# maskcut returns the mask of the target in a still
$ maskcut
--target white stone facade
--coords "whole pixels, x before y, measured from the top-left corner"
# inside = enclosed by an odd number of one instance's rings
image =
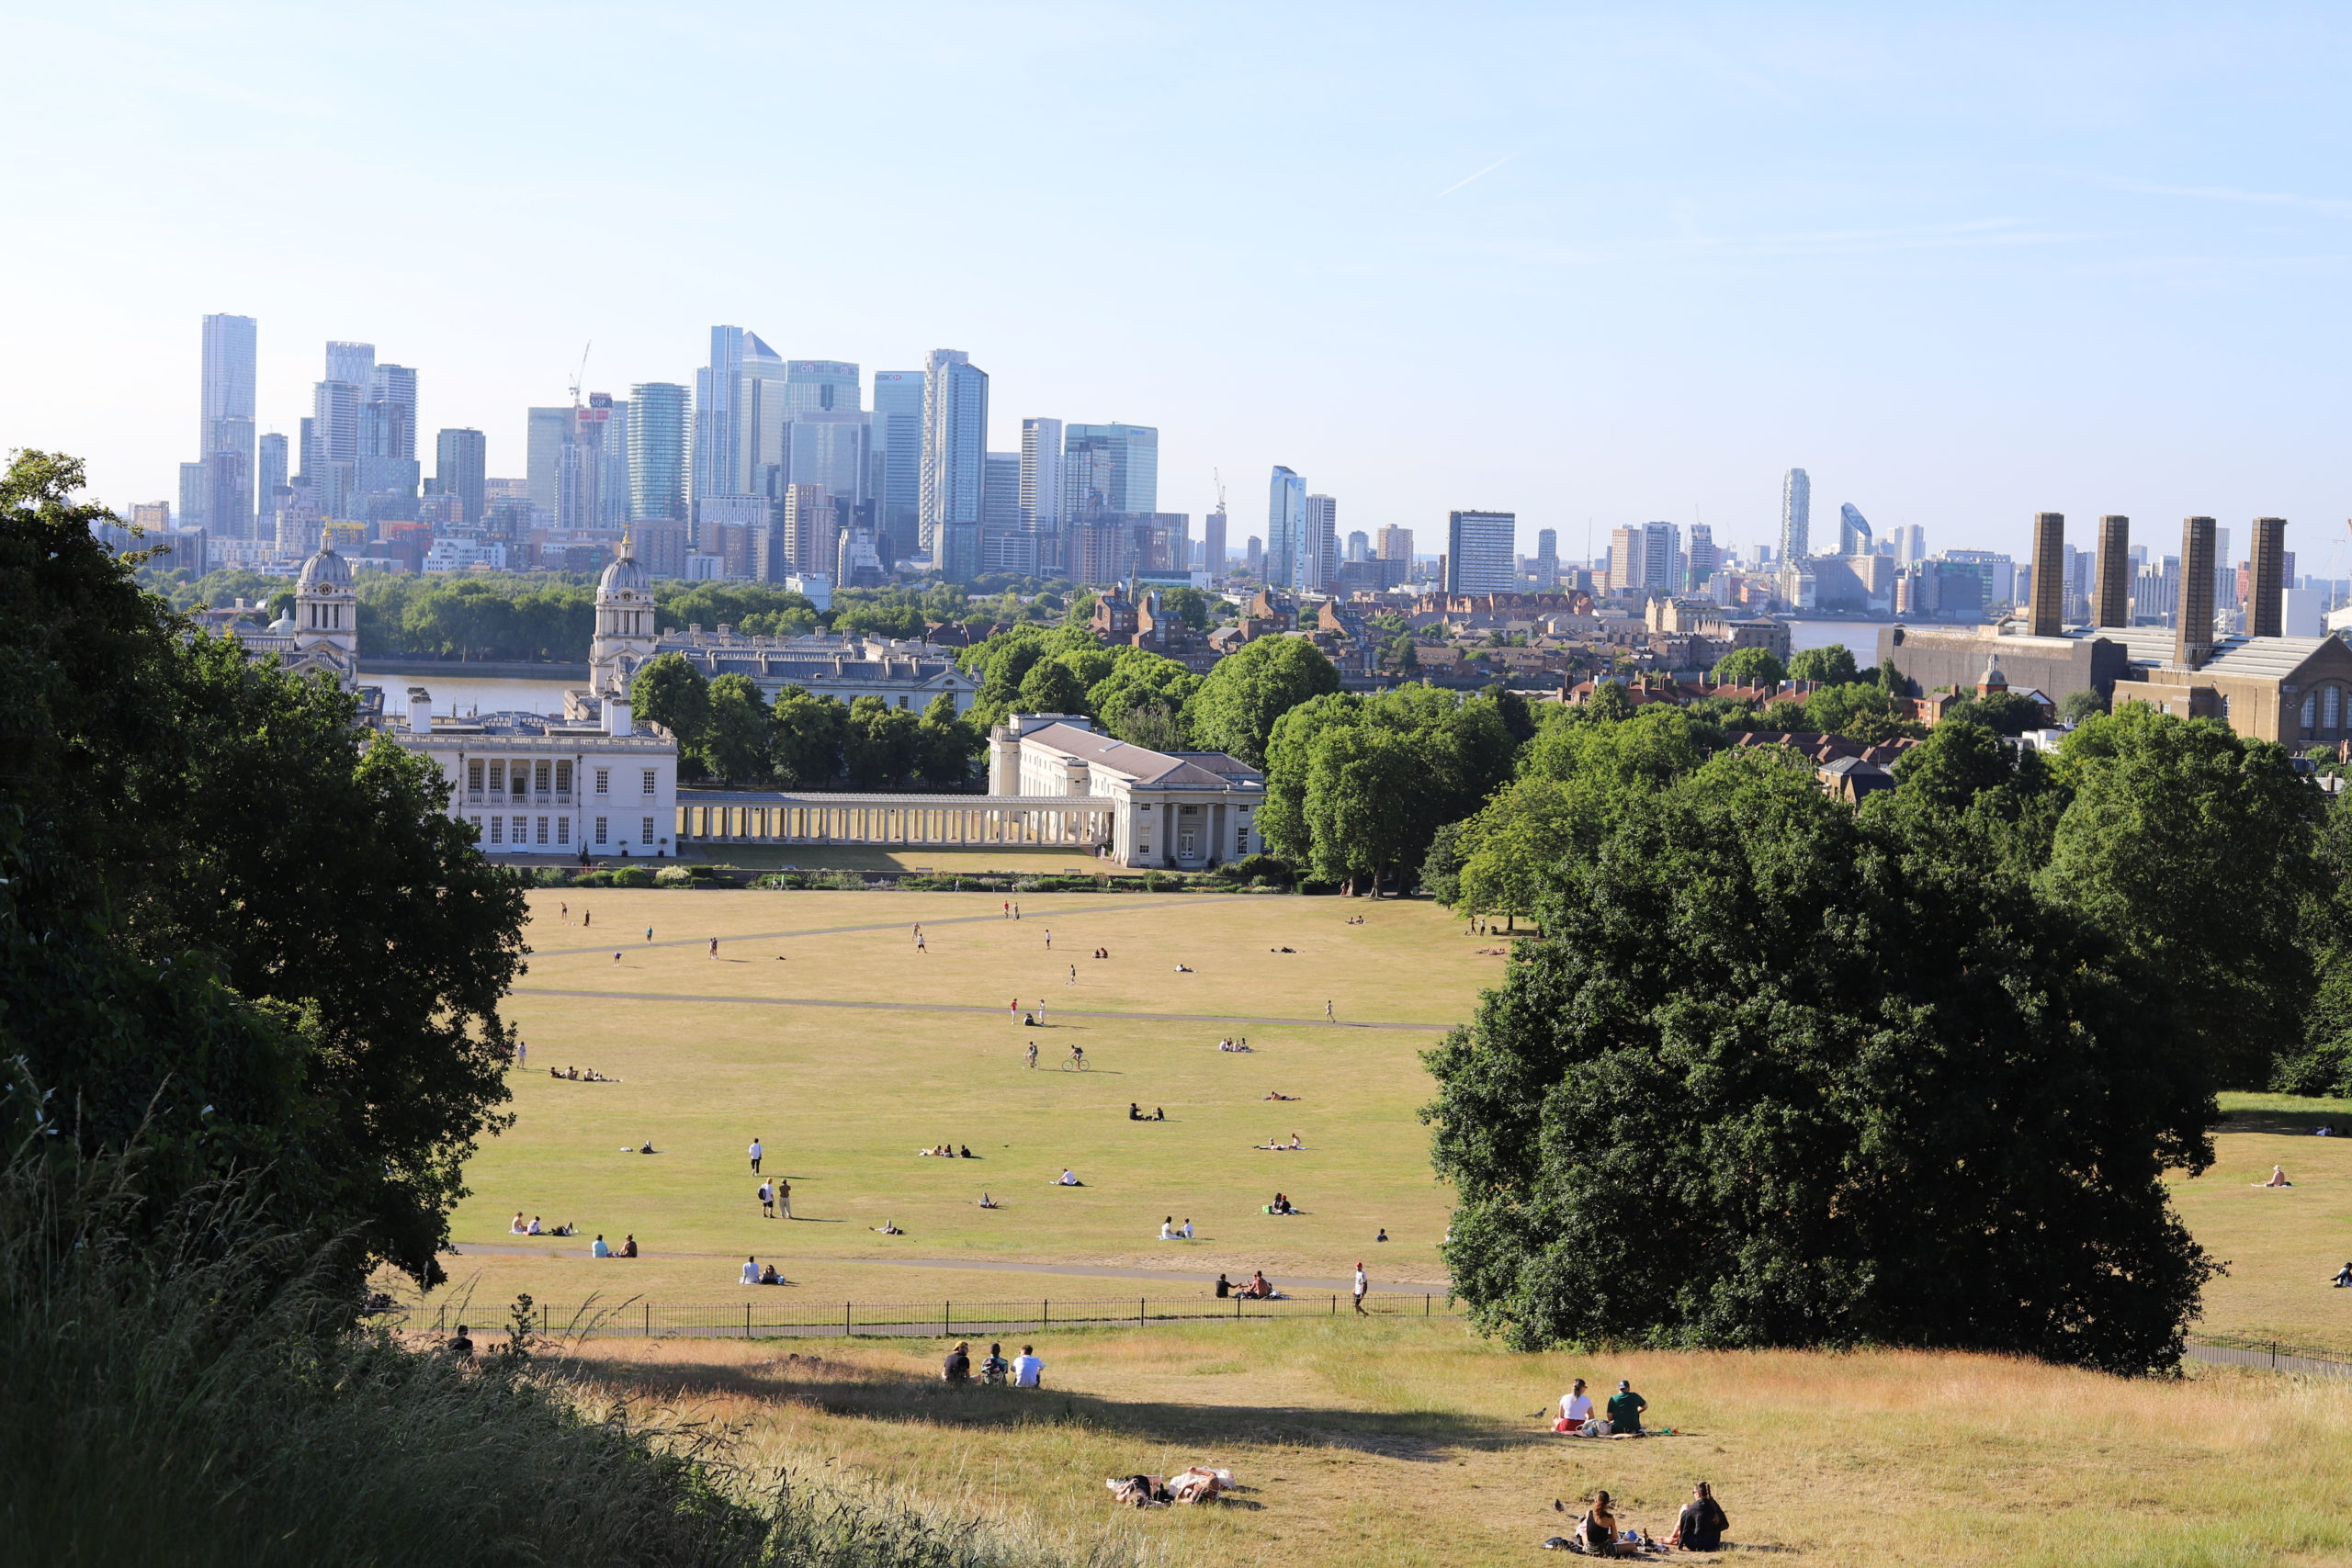
[[[989,795],[1029,797],[1102,797],[1113,806],[1107,857],[1125,866],[1197,870],[1263,852],[1257,818],[1264,798],[1264,774],[1221,752],[1156,752],[1096,732],[1084,717],[1050,714],[1012,716],[990,733]]]
[[[405,721],[386,720],[386,734],[404,748],[433,759],[451,784],[450,815],[476,827],[481,849],[493,856],[538,855],[586,859],[662,859],[674,856],[677,821],[677,747],[668,731],[632,721],[626,700],[592,705],[583,717],[501,712],[461,718],[433,716],[429,691],[410,687]]]

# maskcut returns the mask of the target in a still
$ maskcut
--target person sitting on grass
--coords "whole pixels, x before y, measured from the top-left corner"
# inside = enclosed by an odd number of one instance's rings
[[[1607,1416],[1614,1433],[1643,1435],[1642,1414],[1646,1408],[1646,1399],[1632,1390],[1629,1380],[1621,1380],[1617,1392],[1607,1402]]]
[[[1178,1229],[1178,1234],[1182,1239],[1189,1240],[1193,1239],[1193,1228],[1191,1221],[1188,1216]]]
[[[1035,1389],[1040,1387],[1044,1362],[1034,1353],[1034,1346],[1023,1344],[1021,1354],[1012,1363],[1012,1381],[1015,1387]]]
[[[978,1200],[978,1206],[987,1209],[997,1209],[1003,1206],[1000,1203],[994,1201],[985,1190]]]
[[[530,1231],[522,1213],[518,1210],[510,1225],[510,1234],[529,1235]]]
[[[1164,1218],[1158,1240],[1166,1241],[1176,1239],[1172,1214]]]
[[[545,1235],[539,1216],[534,1215],[530,1221],[526,1234],[535,1236]]]
[[[469,1336],[469,1325],[462,1323],[457,1325],[455,1337],[447,1343],[446,1349],[450,1358],[463,1365],[471,1365],[475,1359],[476,1347]]]
[[[608,1258],[611,1255],[611,1249],[600,1232],[592,1243],[591,1257],[596,1258]]]
[[[747,1285],[753,1285],[759,1283],[759,1267],[754,1257],[748,1257],[741,1271],[741,1282]]]
[[[1136,1102],[1130,1102],[1126,1118],[1131,1121],[1140,1121],[1145,1119],[1142,1114]]]
[[[1593,1417],[1594,1403],[1587,1393],[1586,1380],[1578,1378],[1574,1381],[1571,1391],[1560,1398],[1561,1418],[1557,1430],[1573,1433],[1579,1431]]]
[[[1615,1555],[1617,1525],[1609,1492],[1602,1490],[1597,1492],[1587,1512],[1578,1522],[1578,1538],[1588,1554],[1606,1557]]]
[[[2267,1181],[2255,1185],[2264,1188],[2287,1188],[2294,1185],[2284,1174],[2282,1166],[2274,1165],[2273,1172]]]
[[[979,1370],[980,1380],[985,1386],[1001,1386],[1006,1381],[1010,1371],[1010,1363],[1001,1354],[1001,1343],[992,1342],[988,1355],[981,1363]]]
[[[1695,1483],[1692,1499],[1680,1508],[1676,1529],[1668,1543],[1689,1551],[1716,1551],[1722,1549],[1724,1533],[1728,1528],[1728,1518],[1713,1496],[1709,1483],[1702,1481]]]
[[[943,1381],[951,1386],[961,1387],[968,1383],[971,1371],[968,1342],[959,1341],[944,1359],[943,1365]]]
[[[974,1155],[967,1145],[958,1145],[959,1157],[966,1159],[975,1159],[980,1157]]]
[[[1080,1186],[1084,1184],[1076,1177],[1071,1169],[1065,1168],[1058,1179],[1056,1184],[1070,1187]]]
[[[775,1286],[781,1285],[786,1281],[772,1263],[763,1267],[757,1282],[764,1286]]]
[[[1166,1121],[1164,1108],[1155,1107],[1155,1111],[1149,1120],[1162,1122]]]
[[[626,1258],[636,1258],[639,1255],[639,1248],[632,1233],[626,1235],[624,1243],[617,1256]]]
[[[658,1153],[649,1138],[638,1151],[640,1155],[650,1156]]]
[[[2352,1260],[2348,1260],[2334,1278],[2333,1282],[2335,1288],[2352,1288]]]

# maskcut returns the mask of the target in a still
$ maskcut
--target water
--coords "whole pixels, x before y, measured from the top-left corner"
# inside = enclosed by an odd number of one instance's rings
[[[408,676],[371,673],[362,666],[361,682],[383,687],[386,713],[405,714],[407,687],[420,684],[431,694],[434,714],[442,715],[511,711],[561,715],[565,690],[585,687],[585,680],[507,679],[464,676]]]
[[[1891,621],[1789,620],[1792,653],[1841,643],[1850,650],[1858,666],[1866,668],[1876,663],[1879,631],[1894,624]]]

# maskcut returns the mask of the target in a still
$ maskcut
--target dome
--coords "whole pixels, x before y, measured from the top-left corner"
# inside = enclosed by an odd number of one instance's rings
[[[650,580],[644,567],[635,558],[632,541],[625,536],[615,559],[605,568],[599,580],[597,592],[599,598],[624,592],[644,595],[650,593]]]
[[[268,625],[267,630],[273,634],[291,636],[299,628],[290,608]]]
[[[353,574],[348,563],[330,547],[322,547],[305,562],[298,582],[298,592],[318,588],[339,588],[348,590],[353,584]]]

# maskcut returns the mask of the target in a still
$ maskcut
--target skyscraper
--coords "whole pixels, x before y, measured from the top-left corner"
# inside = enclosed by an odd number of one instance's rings
[[[435,476],[439,490],[458,499],[461,518],[467,528],[479,530],[485,519],[484,506],[487,482],[486,439],[481,431],[469,428],[449,428],[437,433],[435,446]]]
[[[1214,578],[1221,577],[1227,570],[1228,516],[1221,495],[1219,504],[1204,519],[1203,569]]]
[[[878,479],[873,490],[880,532],[875,542],[876,553],[886,570],[912,550],[920,533],[925,376],[918,371],[875,373],[871,434],[872,464]]]
[[[210,313],[203,318],[198,443],[197,449],[200,460],[218,449],[240,450],[250,468],[255,457],[251,441],[255,407],[257,324],[254,318]],[[184,525],[210,520],[183,516]],[[243,427],[219,422],[243,420]],[[221,528],[222,521],[214,521],[211,526]]]
[[[684,384],[644,383],[632,386],[629,425],[630,518],[687,521],[695,433],[690,395]]]
[[[371,386],[376,362],[375,346],[371,344],[352,342],[330,341],[325,345],[324,379],[347,383],[364,390]]]
[[[1366,531],[1355,530],[1346,536],[1344,560],[1348,563],[1360,563],[1368,561],[1372,558],[1370,536]]]
[[[379,363],[369,370],[367,397],[359,407],[359,438],[355,483],[359,493],[378,499],[368,505],[370,516],[412,516],[419,484],[420,468],[415,457],[415,426],[417,408],[416,373],[412,367]]]
[[[831,499],[854,509],[867,500],[870,473],[870,417],[862,412],[844,410],[837,412],[801,412],[786,423],[786,484],[822,486]]]
[[[1023,528],[1021,502],[1023,458],[1023,453],[986,453],[980,523],[992,529],[1018,530]]]
[[[1019,509],[1023,524],[1034,534],[1057,533],[1065,515],[1062,480],[1064,428],[1062,420],[1048,418],[1023,418],[1022,434]]]
[[[787,361],[786,381],[787,400],[792,412],[862,412],[859,367],[855,363],[815,360]]]
[[[1413,558],[1413,533],[1411,529],[1392,525],[1385,525],[1378,531],[1376,547],[1378,559],[1402,561],[1409,565]]]
[[[1534,573],[1539,592],[1552,592],[1558,587],[1560,578],[1555,529],[1538,530]]]
[[[1450,592],[1511,592],[1516,586],[1516,516],[1512,512],[1455,511],[1449,513],[1446,591]]]
[[[1299,581],[1301,551],[1306,531],[1306,491],[1304,479],[1288,467],[1277,465],[1272,470],[1269,496],[1268,531],[1264,551],[1263,581],[1269,588],[1287,592],[1295,589]]]
[[[1780,560],[1783,567],[1791,566],[1810,556],[1809,529],[1810,478],[1804,468],[1792,468],[1785,474],[1780,547]]]
[[[355,468],[359,450],[359,425],[362,388],[357,384],[332,378],[314,385],[312,414],[306,425],[306,448],[301,455],[303,473],[311,481],[323,516],[340,519],[348,516],[347,503],[356,488]]]
[[[1305,499],[1305,527],[1297,571],[1297,585],[1306,592],[1329,592],[1336,583],[1338,558],[1335,497],[1311,493]]]
[[[601,527],[619,527],[629,520],[630,503],[628,443],[630,403],[600,391],[588,394],[588,412],[601,416],[600,447],[601,471],[598,486]],[[639,556],[657,575],[666,575],[652,565],[653,557],[640,542]]]
[[[569,406],[545,406],[527,408],[526,471],[531,504],[552,514],[556,512],[563,448],[571,441],[573,429],[572,411]]]
[[[694,497],[736,493],[741,446],[740,427],[737,423],[738,382],[745,355],[746,339],[754,336],[737,326],[720,325],[710,328],[709,364],[697,371],[694,390],[690,486]],[[767,359],[781,362],[763,343],[759,345]]]
[[[277,510],[286,501],[290,479],[288,442],[285,434],[274,432],[258,436],[255,472],[256,537],[268,535]]]
[[[1871,526],[1852,502],[1841,503],[1840,513],[1839,555],[1849,557],[1866,555],[1873,551],[1873,534]]]
[[[1102,424],[1070,423],[1065,427],[1063,448],[1069,514],[1074,517],[1101,513],[1136,514],[1157,512],[1157,428],[1115,423]],[[1082,492],[1070,477],[1083,471],[1091,481]]]
[[[962,351],[944,349],[930,353],[925,370],[922,484],[922,544],[937,562],[944,560],[937,534],[945,525],[978,527],[980,513],[985,471],[989,378]],[[968,556],[977,567],[978,536],[969,542]]]

